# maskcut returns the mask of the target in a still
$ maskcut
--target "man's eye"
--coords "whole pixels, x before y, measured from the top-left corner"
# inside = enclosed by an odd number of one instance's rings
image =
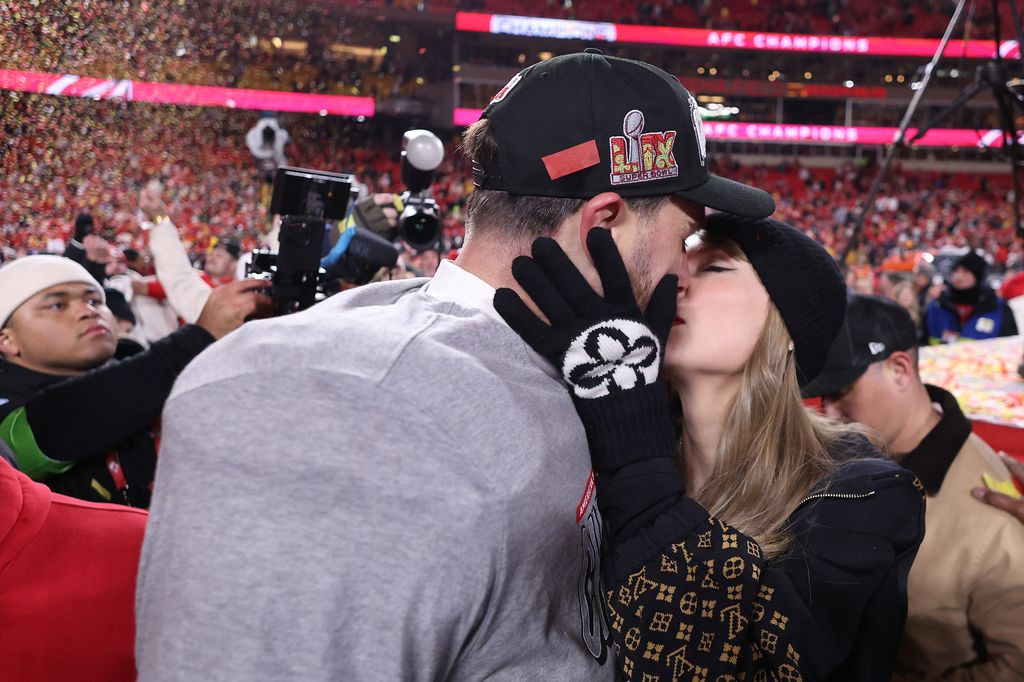
[[[724,272],[731,271],[735,268],[730,268],[719,265],[712,264],[704,267],[703,270],[706,272]]]
[[[61,310],[65,308],[66,304],[60,301],[51,303],[47,307],[48,309],[57,310]]]

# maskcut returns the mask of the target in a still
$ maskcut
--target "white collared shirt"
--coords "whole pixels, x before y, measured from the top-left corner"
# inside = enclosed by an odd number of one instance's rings
[[[507,327],[507,323],[495,309],[493,303],[495,288],[473,274],[463,269],[450,260],[442,260],[434,276],[423,289],[424,293],[438,300],[452,302],[464,307],[478,309]],[[562,381],[560,373],[548,359],[540,355],[524,342],[530,356],[536,365],[553,378]]]

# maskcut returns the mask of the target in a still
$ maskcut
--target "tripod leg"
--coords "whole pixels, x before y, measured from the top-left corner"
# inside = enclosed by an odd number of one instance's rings
[[[912,144],[923,137],[926,133],[947,118],[978,93],[987,88],[989,86],[979,81],[976,81],[969,86],[953,101],[924,125],[918,129],[913,138],[910,139],[909,144]]]
[[[883,180],[891,164],[905,139],[906,132],[928,85],[934,68],[941,58],[948,43],[958,24],[967,0],[958,0],[957,6],[934,55],[925,70],[925,75],[907,108],[896,136],[865,198],[848,242],[840,256],[839,263],[845,263],[849,254],[859,239],[864,227],[865,221],[872,207]]]

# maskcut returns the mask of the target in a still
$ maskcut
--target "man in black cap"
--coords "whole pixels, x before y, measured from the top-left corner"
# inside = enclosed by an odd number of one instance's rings
[[[824,371],[804,389],[807,396],[821,396],[827,415],[864,424],[876,432],[893,457],[920,479],[928,496],[925,537],[909,576],[907,620],[897,668],[910,679],[995,680],[1020,679],[1024,674],[1024,527],[1012,517],[971,498],[971,490],[982,483],[984,473],[1001,481],[1011,478],[1006,466],[985,442],[974,435],[954,396],[939,387],[923,384],[917,370],[917,331],[908,313],[898,305],[880,297],[853,295],[848,300],[846,324],[830,349]]]
[[[305,679],[506,679],[609,680],[617,675],[599,577],[603,524],[597,510],[586,435],[557,370],[508,327],[493,307],[495,288],[517,286],[510,269],[540,235],[552,236],[591,282],[599,280],[585,243],[591,229],[607,230],[620,248],[642,307],[661,278],[684,267],[683,240],[703,223],[706,206],[758,218],[774,212],[769,194],[710,174],[699,108],[675,77],[644,63],[588,52],[549,59],[515,75],[463,137],[476,188],[466,203],[466,242],[457,261],[443,261],[433,278],[386,282],[339,294],[307,310],[234,334],[181,377],[167,407],[155,507],[140,568],[137,650],[140,676],[150,680],[187,680],[200,676],[272,681],[288,670]],[[209,495],[193,488],[197,469]],[[416,440],[402,437],[412,428],[422,435]]]
[[[930,344],[948,343],[960,340],[974,340],[1017,335],[1017,329],[1012,311],[985,282],[988,263],[979,253],[970,251],[959,259],[955,264],[949,280],[949,289],[939,298],[928,306],[925,316],[925,331]]]
[[[230,237],[219,240],[206,256],[203,272],[208,276],[204,279],[213,286],[217,286],[236,280],[236,269],[241,250],[238,242]]]

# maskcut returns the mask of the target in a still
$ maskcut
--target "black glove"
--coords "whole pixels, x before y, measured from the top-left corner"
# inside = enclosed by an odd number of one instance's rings
[[[553,239],[537,238],[532,247],[532,257],[518,257],[512,264],[513,276],[552,324],[548,325],[538,318],[512,289],[497,289],[494,301],[495,309],[529,345],[559,368],[571,391],[574,404],[586,430],[595,472],[604,473],[614,471],[625,465],[653,457],[675,457],[675,437],[668,406],[668,387],[658,379],[664,350],[675,314],[678,277],[665,275],[654,290],[645,316],[636,302],[628,274],[608,229],[595,228],[587,235],[587,245],[605,291],[604,299],[596,293]]]

